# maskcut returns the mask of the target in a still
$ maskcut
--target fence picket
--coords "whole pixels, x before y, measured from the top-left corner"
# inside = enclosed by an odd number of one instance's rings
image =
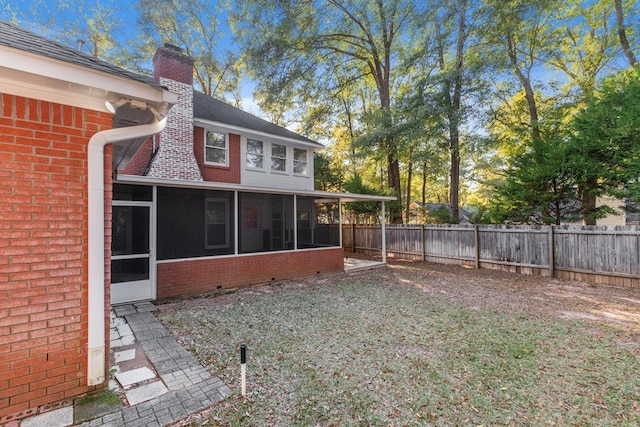
[[[625,278],[612,280],[613,284],[634,281],[640,286],[640,226],[614,227],[555,226],[459,225],[388,225],[386,229],[386,252],[398,258],[465,263],[475,267],[497,265],[510,266],[510,270],[519,266],[525,271],[539,270],[551,276],[566,272],[582,275],[591,274]],[[362,251],[371,254],[380,253],[382,249],[380,225],[346,225],[343,234],[343,246],[357,252]]]

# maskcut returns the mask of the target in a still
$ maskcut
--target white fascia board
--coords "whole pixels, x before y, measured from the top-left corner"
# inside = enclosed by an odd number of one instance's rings
[[[143,185],[155,185],[169,187],[207,189],[212,190],[248,192],[268,194],[278,194],[304,196],[320,198],[334,201],[338,199],[344,202],[371,201],[395,201],[397,197],[365,194],[331,192],[311,190],[280,189],[274,188],[251,187],[238,184],[233,184],[202,181],[193,181],[151,178],[150,177],[133,175],[118,175],[115,182],[120,183]]]
[[[314,149],[314,151],[319,150],[324,148],[324,145],[316,142],[310,142],[292,138],[277,135],[270,133],[258,131],[246,128],[213,121],[196,118],[194,118],[194,125],[205,128],[216,128],[220,130],[228,131],[243,136],[252,136],[266,138],[292,143]]]
[[[123,77],[95,70],[75,64],[49,58],[16,49],[0,46],[0,54],[2,61],[0,68],[0,88],[3,92],[21,96],[26,96],[58,103],[92,109],[104,112],[108,111],[103,103],[107,100],[116,101],[108,98],[109,94],[116,94],[146,101],[157,107],[168,104],[173,104],[178,96],[160,87],[155,87],[146,83]]]

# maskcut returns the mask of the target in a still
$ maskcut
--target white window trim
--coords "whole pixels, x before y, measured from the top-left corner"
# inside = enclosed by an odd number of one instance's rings
[[[204,129],[204,136],[203,140],[204,152],[204,161],[205,165],[224,167],[229,167],[229,135],[228,133],[210,129]],[[220,163],[207,161],[207,148],[222,150],[222,148],[216,147],[209,147],[207,144],[207,133],[209,132],[217,133],[224,135],[225,139],[225,149],[224,147],[225,155],[225,163]]]
[[[205,200],[205,249],[216,249],[229,248],[230,232],[229,204],[229,199],[225,198],[206,197]],[[207,244],[208,240],[208,227],[209,223],[207,215],[207,206],[209,202],[220,203],[224,203],[225,207],[225,243],[220,245],[211,245]]]

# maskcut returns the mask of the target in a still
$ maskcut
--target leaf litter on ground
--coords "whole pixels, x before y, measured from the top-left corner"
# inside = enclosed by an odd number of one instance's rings
[[[564,283],[547,278],[419,263],[393,263],[387,268],[346,275],[335,275],[288,281],[162,304],[158,316],[184,346],[196,356],[207,369],[231,387],[235,394],[204,413],[184,421],[182,425],[252,426],[377,426],[470,425],[637,425],[640,421],[640,379],[632,374],[640,369],[640,321],[637,315],[640,299],[634,290],[590,287],[580,283]],[[239,345],[245,343],[248,349],[248,398],[239,397]]]

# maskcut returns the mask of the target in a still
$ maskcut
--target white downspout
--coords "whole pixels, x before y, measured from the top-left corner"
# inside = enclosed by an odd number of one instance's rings
[[[104,213],[104,146],[109,143],[158,134],[166,126],[166,117],[159,121],[155,118],[153,123],[136,126],[112,129],[96,133],[90,139],[88,147],[88,352],[87,385],[99,385],[105,381],[105,316],[104,295],[105,271],[104,267],[105,257],[104,236],[105,232]]]

